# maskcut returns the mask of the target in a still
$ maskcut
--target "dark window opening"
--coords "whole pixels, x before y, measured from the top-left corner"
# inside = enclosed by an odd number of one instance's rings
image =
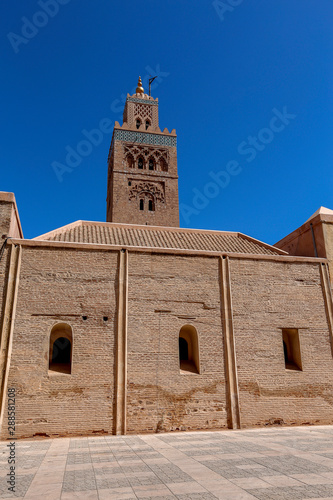
[[[200,373],[199,352],[199,347],[197,331],[192,325],[186,325],[181,328],[179,335],[179,358],[180,368],[181,372],[187,372],[199,374]]]
[[[139,169],[143,169],[144,165],[144,161],[142,157],[141,156],[138,160],[138,167]]]
[[[72,330],[70,326],[66,324],[58,324],[53,327],[50,335],[49,354],[49,371],[67,374],[71,373],[72,345]]]
[[[108,321],[108,317],[106,316],[104,316],[103,319],[104,322],[107,322]]]
[[[131,186],[132,184],[132,182],[130,180],[128,183],[128,186]]]
[[[188,344],[186,340],[184,338],[180,337],[179,340],[179,355],[180,361],[187,361],[188,359]]]
[[[70,341],[67,338],[61,337],[55,341],[53,345],[52,356],[52,363],[66,364],[70,363],[71,345]]]
[[[155,163],[153,159],[151,157],[149,160],[149,170],[155,170]]]
[[[149,211],[153,211],[155,210],[154,205],[154,204],[153,200],[149,200],[148,203],[148,209]]]
[[[82,316],[82,319],[85,321],[88,319],[87,316]]]
[[[285,365],[285,369],[302,371],[302,366],[301,353],[300,346],[299,333],[297,329],[283,329],[282,332],[283,348]]]
[[[140,210],[143,211],[144,209],[144,200],[142,199],[140,199]]]
[[[146,124],[146,131],[150,125],[150,123],[147,119]]]
[[[136,128],[139,129],[141,125],[141,121],[142,120],[138,119],[136,121]]]

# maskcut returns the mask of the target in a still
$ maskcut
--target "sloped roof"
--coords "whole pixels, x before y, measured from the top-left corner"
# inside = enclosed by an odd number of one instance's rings
[[[176,249],[238,253],[277,255],[285,255],[286,252],[240,233],[177,228],[109,223],[78,221],[35,238],[37,240],[58,241],[76,243],[101,244],[134,247]]]

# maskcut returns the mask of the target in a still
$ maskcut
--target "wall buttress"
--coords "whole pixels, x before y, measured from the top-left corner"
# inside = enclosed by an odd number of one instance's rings
[[[115,396],[115,435],[126,435],[126,430],[127,388],[127,326],[128,304],[128,250],[121,250],[119,256],[118,296],[117,328],[116,349],[116,376],[115,381],[116,385]]]
[[[10,264],[7,285],[3,319],[1,327],[0,367],[0,432],[1,432],[6,404],[6,392],[12,347],[12,341],[15,317],[17,299],[21,260],[22,246],[11,244]]]
[[[333,308],[332,293],[330,283],[329,272],[328,265],[323,263],[319,263],[321,279],[323,293],[329,329],[332,354],[333,356]]]
[[[228,427],[234,429],[239,429],[241,426],[240,418],[239,395],[236,356],[233,323],[232,302],[230,276],[229,257],[220,257],[220,264],[221,292],[221,302],[224,346],[227,389],[227,401],[228,423]]]

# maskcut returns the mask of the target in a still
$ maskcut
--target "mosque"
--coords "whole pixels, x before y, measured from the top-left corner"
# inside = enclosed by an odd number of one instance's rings
[[[177,131],[159,128],[159,101],[146,94],[140,79],[135,95],[127,95],[122,124],[115,123],[108,161],[106,222],[77,221],[32,239],[24,239],[14,193],[0,192],[0,283],[1,341],[0,359],[1,405],[0,431],[2,439],[10,438],[10,401],[15,398],[15,437],[140,433],[251,427],[272,425],[333,424],[333,311],[331,287],[333,272],[333,211],[322,207],[298,229],[273,246],[240,233],[179,228],[177,149]]]

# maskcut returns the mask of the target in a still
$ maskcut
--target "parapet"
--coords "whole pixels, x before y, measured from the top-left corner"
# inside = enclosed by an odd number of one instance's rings
[[[3,238],[7,237],[18,238],[23,238],[23,234],[18,212],[17,206],[14,193],[8,192],[4,192],[0,191],[0,237]]]

